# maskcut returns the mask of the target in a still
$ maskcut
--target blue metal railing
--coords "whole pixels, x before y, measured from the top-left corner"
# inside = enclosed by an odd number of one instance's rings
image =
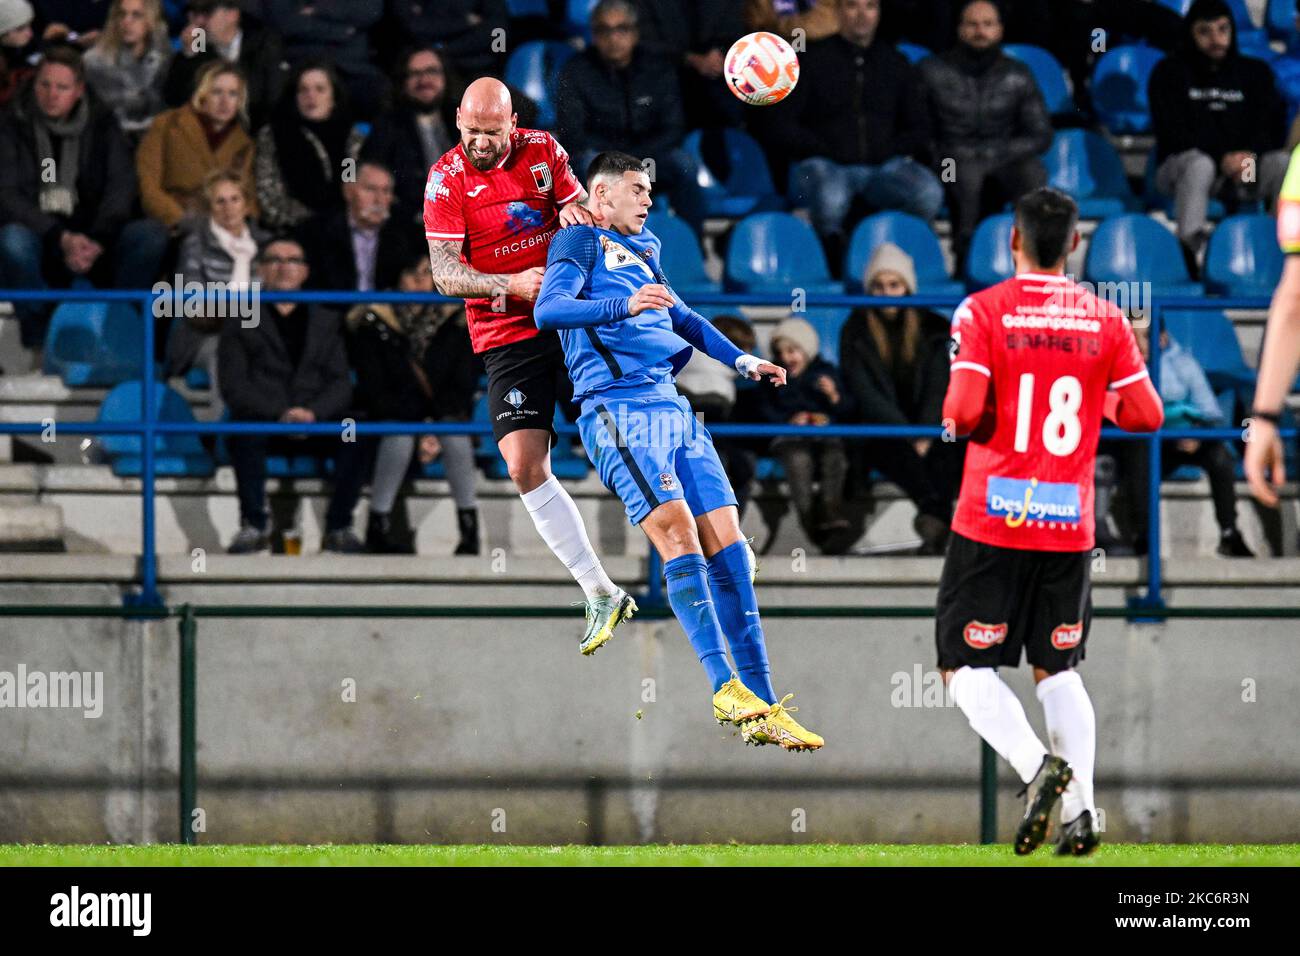
[[[58,424],[58,430],[75,435],[133,434],[142,437],[141,483],[142,515],[139,592],[128,599],[130,604],[146,607],[162,606],[157,587],[155,464],[154,437],[161,434],[313,434],[338,435],[341,423],[199,422],[159,422],[154,400],[155,322],[143,321],[141,418],[136,422],[94,422]],[[1170,428],[1151,433],[1134,434],[1108,427],[1101,431],[1104,438],[1146,441],[1150,454],[1147,588],[1136,604],[1157,611],[1162,608],[1160,534],[1161,442],[1185,438],[1236,441],[1242,434],[1235,428]],[[143,305],[145,317],[153,317],[155,300],[174,296],[170,288],[156,287],[152,290],[0,290],[0,302],[124,302]],[[291,292],[259,292],[259,302],[344,305],[459,302],[441,295],[392,292],[301,291]],[[1266,310],[1270,302],[1266,297],[1237,298],[1168,297],[1151,307],[1151,344],[1158,354],[1162,309],[1217,310]],[[898,298],[861,295],[811,295],[803,302],[807,309],[873,306],[956,307],[961,297],[924,295]],[[353,426],[357,435],[427,434],[490,435],[490,422],[358,422]],[[943,438],[943,429],[937,426],[831,425],[817,427],[817,437],[868,438]],[[719,424],[710,426],[710,432],[719,436],[768,437],[808,434],[808,426]],[[693,297],[692,305],[790,307],[790,301],[767,294],[717,294]],[[0,422],[0,434],[38,434],[46,427],[41,422]],[[656,560],[652,553],[646,592],[652,596],[661,592]],[[1152,377],[1158,388],[1159,361],[1149,364]],[[562,434],[577,435],[576,426],[566,424],[558,429]],[[1293,437],[1295,429],[1284,429],[1284,437]]]

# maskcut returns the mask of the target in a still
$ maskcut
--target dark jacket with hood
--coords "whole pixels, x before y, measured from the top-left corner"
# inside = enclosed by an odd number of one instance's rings
[[[929,138],[928,117],[920,106],[922,96],[915,69],[895,48],[878,39],[864,49],[836,35],[810,44],[801,58],[800,80],[784,101],[763,108],[755,120],[758,136],[785,159],[795,161],[811,157],[824,157],[841,164],[879,165],[896,156],[924,157]]]
[[[1199,149],[1218,163],[1226,153],[1243,149],[1259,155],[1282,147],[1285,136],[1285,106],[1276,89],[1273,73],[1265,62],[1238,53],[1236,28],[1232,32],[1231,47],[1224,59],[1216,63],[1198,49],[1191,33],[1194,22],[1233,16],[1224,0],[1195,0],[1184,20],[1182,48],[1156,65],[1149,82],[1148,92],[1157,149],[1157,162],[1190,149]]]
[[[1011,162],[1042,154],[1052,143],[1053,129],[1043,98],[1029,67],[1005,54],[999,45],[980,52],[960,44],[944,54],[925,58],[918,67],[925,93],[925,110],[929,115],[937,156],[974,156],[983,161]]]
[[[765,380],[761,386],[761,406],[764,419],[775,424],[787,424],[794,415],[801,412],[826,414],[833,423],[846,419],[851,413],[852,405],[835,365],[820,357],[813,357],[801,373],[788,376],[786,385],[778,387]],[[840,399],[839,403],[832,403],[828,396],[817,387],[817,382],[824,376],[829,377],[835,384]]]
[[[89,110],[79,143],[76,186],[77,202],[70,215],[47,212],[40,207],[42,159],[38,152],[33,116],[38,112],[30,80],[20,91],[10,109],[0,119],[0,223],[20,223],[35,232],[49,248],[56,247],[65,230],[83,233],[108,248],[133,213],[138,191],[133,155],[113,113],[98,105],[87,91],[76,108]],[[58,162],[59,145],[53,145],[54,159]]]

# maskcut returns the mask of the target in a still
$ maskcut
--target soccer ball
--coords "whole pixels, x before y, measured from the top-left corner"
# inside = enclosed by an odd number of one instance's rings
[[[799,78],[799,63],[797,55],[789,43],[779,36],[769,32],[755,32],[742,37],[732,45],[725,57],[723,71],[728,88],[740,99],[750,105],[769,105],[782,101],[794,88]]]

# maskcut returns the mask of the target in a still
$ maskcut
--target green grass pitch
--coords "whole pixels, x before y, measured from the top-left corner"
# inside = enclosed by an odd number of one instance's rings
[[[1089,859],[1056,858],[1048,845],[1026,858],[1015,857],[1009,845],[806,845],[669,845],[590,847],[586,846],[430,845],[183,846],[33,845],[0,845],[0,866],[591,866],[695,866],[1099,866],[1300,866],[1300,845],[1200,845],[1126,844],[1104,845]]]

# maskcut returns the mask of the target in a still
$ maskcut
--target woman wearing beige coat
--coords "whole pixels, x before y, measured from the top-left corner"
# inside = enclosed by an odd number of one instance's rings
[[[217,60],[201,69],[191,102],[158,115],[141,142],[136,155],[141,200],[145,213],[176,231],[185,231],[203,216],[202,191],[207,176],[216,169],[230,169],[239,173],[249,196],[254,194],[253,168],[255,148],[245,129],[247,89],[239,67]],[[257,215],[255,201],[250,200],[250,215]]]

